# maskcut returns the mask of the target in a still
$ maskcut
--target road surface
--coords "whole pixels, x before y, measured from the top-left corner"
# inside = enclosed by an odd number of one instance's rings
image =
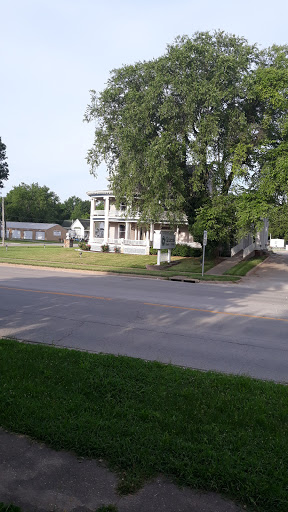
[[[120,354],[200,369],[247,375],[263,379],[288,382],[288,261],[275,258],[253,276],[245,279],[242,284],[230,284],[188,283],[120,276],[106,276],[90,273],[17,267],[0,265],[0,336],[86,350],[93,352]]]

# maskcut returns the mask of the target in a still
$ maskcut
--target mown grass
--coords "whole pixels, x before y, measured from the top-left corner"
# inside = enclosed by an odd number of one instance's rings
[[[185,275],[202,279],[201,274],[201,259],[192,257],[188,258],[173,257],[171,261],[179,261],[179,264],[171,267],[164,271],[157,271],[146,270],[146,264],[155,265],[157,261],[157,257],[153,255],[129,255],[109,253],[94,253],[82,251],[81,258],[78,250],[59,247],[25,247],[12,246],[7,249],[0,246],[0,262],[40,266],[45,266],[53,268],[60,268],[109,272],[116,272],[129,274],[148,275],[164,277],[169,277],[177,275]],[[207,259],[205,266],[205,272],[214,266],[215,261]],[[203,279],[208,281],[217,280],[212,276],[205,276]],[[219,280],[228,281],[234,280],[226,276],[227,277]]]
[[[0,505],[0,512],[21,512],[20,508],[13,505],[5,505],[5,504],[1,502]]]
[[[288,494],[288,391],[286,386],[243,377],[193,371],[159,363],[109,355],[98,355],[51,347],[25,344],[3,339],[0,344],[0,425],[8,430],[29,435],[57,449],[71,450],[81,456],[105,459],[110,468],[119,473],[119,489],[123,494],[136,490],[147,480],[160,473],[172,478],[180,484],[195,488],[219,492],[258,512],[287,512]]]
[[[251,270],[264,261],[267,257],[266,254],[265,256],[255,257],[245,261],[240,262],[229,270],[225,272],[225,275],[240,276],[244,276]]]

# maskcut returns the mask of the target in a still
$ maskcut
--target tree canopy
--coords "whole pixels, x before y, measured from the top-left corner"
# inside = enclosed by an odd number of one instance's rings
[[[90,200],[83,200],[76,196],[71,196],[62,203],[56,193],[52,191],[46,186],[41,186],[37,183],[28,184],[22,183],[14,188],[6,195],[6,217],[8,221],[36,222],[61,223],[66,219],[89,218],[90,214]]]
[[[238,202],[237,211],[249,204],[249,214],[240,216],[237,226],[243,229],[250,228],[244,223],[259,220],[259,201],[254,199],[261,196],[263,217],[267,211],[287,194],[288,151],[288,46],[276,46],[262,51],[255,45],[251,45],[243,38],[218,31],[212,34],[205,32],[196,33],[193,37],[179,37],[167,49],[164,55],[154,60],[124,66],[111,72],[106,88],[101,93],[91,92],[91,102],[86,111],[85,120],[89,122],[96,119],[95,140],[86,158],[94,175],[101,162],[105,160],[113,190],[119,203],[124,200],[132,211],[139,210],[143,221],[159,220],[164,210],[169,220],[175,224],[186,214],[191,227],[198,216],[213,207],[216,213],[230,203],[221,197],[231,195],[238,197],[251,192],[253,200]]]
[[[3,181],[8,179],[9,173],[9,172],[6,153],[6,146],[2,141],[0,136],[0,188],[4,187]]]
[[[15,186],[11,191],[7,193],[6,200],[6,221],[41,222],[52,223],[61,221],[61,204],[58,196],[46,186],[39,186],[37,182],[30,185],[22,183],[18,186]]]
[[[63,219],[71,219],[75,220],[78,218],[90,218],[90,200],[83,200],[76,196],[72,196],[65,200],[62,204],[62,215]]]

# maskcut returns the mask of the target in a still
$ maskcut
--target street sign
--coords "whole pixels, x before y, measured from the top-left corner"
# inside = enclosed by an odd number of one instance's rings
[[[202,250],[203,248],[202,263],[202,277],[204,273],[205,252],[205,247],[207,244],[207,232],[208,231],[204,230],[203,235],[203,246]]]
[[[205,245],[206,247],[207,243],[207,231],[205,230],[203,234],[203,245]]]

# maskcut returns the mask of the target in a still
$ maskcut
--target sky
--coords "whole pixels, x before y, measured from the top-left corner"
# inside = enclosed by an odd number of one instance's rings
[[[191,36],[197,31],[212,31],[220,29],[246,38],[250,44],[257,43],[263,48],[276,44],[288,44],[287,20],[288,16],[288,0],[216,0],[142,0],[0,0],[1,23],[0,36],[0,136],[6,145],[10,176],[2,192],[3,196],[19,183],[46,185],[63,201],[73,195],[87,199],[86,192],[107,188],[106,169],[103,163],[99,169],[97,178],[91,176],[86,160],[86,155],[93,142],[93,124],[83,123],[83,116],[90,99],[90,90],[102,91],[105,87],[111,70],[140,61],[156,58],[164,53],[167,45],[172,43],[179,34]]]

